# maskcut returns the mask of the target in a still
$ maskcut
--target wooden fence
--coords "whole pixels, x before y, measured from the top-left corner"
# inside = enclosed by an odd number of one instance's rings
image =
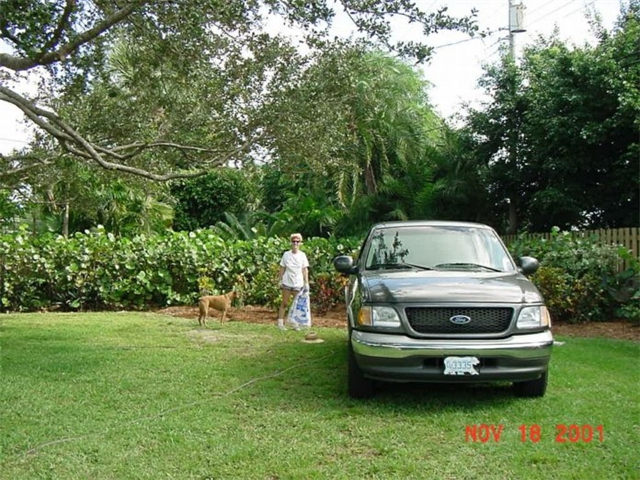
[[[569,232],[572,236],[582,238],[596,238],[600,243],[621,245],[631,251],[636,258],[640,258],[640,227],[634,227],[632,228],[604,229]],[[552,233],[532,233],[530,234],[508,235],[501,236],[507,245],[511,242],[519,238],[542,238],[551,239]],[[627,262],[624,262],[623,269],[628,267]]]

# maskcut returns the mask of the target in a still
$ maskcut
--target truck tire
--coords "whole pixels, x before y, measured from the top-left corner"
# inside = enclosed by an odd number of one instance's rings
[[[523,397],[543,397],[546,391],[548,380],[548,371],[545,371],[539,379],[513,383],[513,389],[516,396]]]
[[[357,364],[351,343],[349,338],[348,353],[348,393],[351,398],[358,399],[368,398],[374,395],[374,381],[365,377],[361,369]]]

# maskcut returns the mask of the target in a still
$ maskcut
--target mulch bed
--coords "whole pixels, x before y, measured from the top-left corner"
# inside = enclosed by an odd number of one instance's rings
[[[628,321],[615,320],[608,322],[594,322],[577,324],[561,323],[553,323],[552,330],[554,334],[566,336],[585,337],[600,337],[629,340],[640,342],[640,330],[639,326]],[[259,306],[245,306],[241,308],[233,308],[228,315],[229,321],[240,321],[248,323],[269,324],[275,324],[277,315],[275,310]],[[346,328],[346,316],[343,305],[323,314],[312,312],[312,324],[315,326],[337,328]],[[197,306],[173,306],[157,311],[157,313],[178,317],[192,319],[197,323],[198,311]],[[214,317],[208,321],[215,321],[219,319],[219,313],[214,311]]]
[[[640,342],[640,329],[638,323],[632,323],[626,320],[616,320],[605,322],[592,322],[576,324],[562,323],[552,323],[552,330],[554,334],[579,337],[601,337],[617,339],[630,340]]]

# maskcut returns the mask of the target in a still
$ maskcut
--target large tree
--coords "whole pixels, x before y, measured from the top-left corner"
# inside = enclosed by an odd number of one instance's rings
[[[522,134],[526,111],[523,76],[510,56],[505,56],[498,65],[488,66],[485,74],[479,82],[486,90],[491,98],[490,102],[481,109],[471,111],[466,130],[463,135],[472,139],[475,161],[471,159],[471,164],[484,173],[484,181],[480,186],[468,175],[455,177],[458,182],[464,178],[468,178],[472,181],[466,186],[470,189],[481,188],[486,189],[486,195],[496,211],[502,213],[504,218],[500,225],[494,225],[504,231],[515,233],[521,213],[526,210],[527,197],[530,193],[527,176],[529,172],[526,158],[521,154],[523,141]],[[466,155],[459,157],[456,161],[464,161]]]
[[[484,158],[477,149],[478,145],[471,128],[466,127],[459,129],[445,128],[439,147],[433,154],[435,164],[431,203],[435,218],[487,223],[493,225],[499,225],[500,216],[496,211],[495,204],[491,204],[488,185],[487,169],[483,161]]]
[[[541,43],[526,53],[524,68],[527,73],[527,118],[522,134],[527,139],[522,154],[527,157],[533,177],[528,184],[532,193],[527,206],[527,220],[537,230],[548,231],[551,227],[610,228],[638,225],[640,153],[640,2],[635,1],[622,15],[612,33],[601,30],[597,47],[584,47],[571,50],[556,40]]]
[[[610,33],[594,22],[599,41],[596,46],[587,45],[571,48],[555,37],[541,38],[524,52],[521,66],[517,68],[510,62],[488,68],[483,83],[491,97],[490,103],[480,110],[472,111],[468,119],[474,155],[481,166],[489,200],[502,219],[497,226],[513,233],[517,230],[547,231],[554,226],[564,228],[613,228],[637,225],[639,197],[638,178],[640,154],[640,51],[640,1],[633,0],[622,10],[619,21]]]
[[[423,218],[428,214],[430,203],[430,187],[434,150],[441,137],[444,126],[429,103],[427,83],[416,68],[387,54],[354,46],[324,53],[304,74],[293,98],[297,107],[292,106],[289,117],[300,118],[296,123],[305,122],[300,116],[324,112],[318,119],[308,121],[315,127],[312,136],[282,135],[279,140],[297,144],[297,148],[277,148],[280,153],[276,161],[278,175],[271,173],[267,180],[278,179],[278,183],[292,185],[297,194],[287,200],[288,208],[293,206],[291,200],[299,205],[311,205],[298,198],[301,194],[314,197],[313,210],[330,212],[329,218],[322,218],[327,224],[335,222],[340,233],[356,233],[374,221],[394,219]],[[278,194],[270,194],[269,203],[277,198]]]
[[[282,119],[271,105],[281,106],[280,95],[295,86],[308,60],[288,39],[271,33],[266,22],[275,17],[275,24],[298,28],[310,52],[332,48],[327,32],[335,13],[344,10],[357,30],[366,33],[370,41],[425,62],[432,49],[420,41],[392,45],[390,19],[397,16],[422,25],[425,36],[446,28],[474,33],[473,17],[451,18],[443,8],[427,14],[407,0],[376,2],[368,0],[315,1],[307,2],[228,0],[131,0],[127,1],[41,0],[28,2],[0,2],[0,39],[10,51],[0,54],[0,100],[15,105],[47,136],[53,137],[63,152],[75,161],[93,163],[104,168],[139,175],[156,180],[199,175],[216,166],[272,154]],[[47,166],[57,158],[37,158],[34,163],[23,157],[3,157],[0,167],[3,178],[35,166]],[[31,96],[19,93],[18,80],[39,81],[38,94]]]

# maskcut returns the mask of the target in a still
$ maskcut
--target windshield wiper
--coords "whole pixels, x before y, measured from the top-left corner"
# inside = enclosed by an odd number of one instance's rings
[[[432,268],[430,267],[419,265],[404,262],[402,263],[384,263],[372,265],[369,269],[375,270],[380,269],[413,269],[432,270]]]
[[[384,269],[404,269],[413,268],[406,264],[392,263],[377,263],[379,264],[374,264],[369,267],[369,269],[373,270]]]
[[[410,266],[410,267],[423,270],[433,270],[433,268],[432,267],[415,264],[405,262],[404,265]]]
[[[477,268],[481,268],[496,272],[501,272],[502,270],[491,267],[484,265],[474,263],[464,262],[456,262],[452,263],[445,263],[436,265],[435,268],[462,267]]]

